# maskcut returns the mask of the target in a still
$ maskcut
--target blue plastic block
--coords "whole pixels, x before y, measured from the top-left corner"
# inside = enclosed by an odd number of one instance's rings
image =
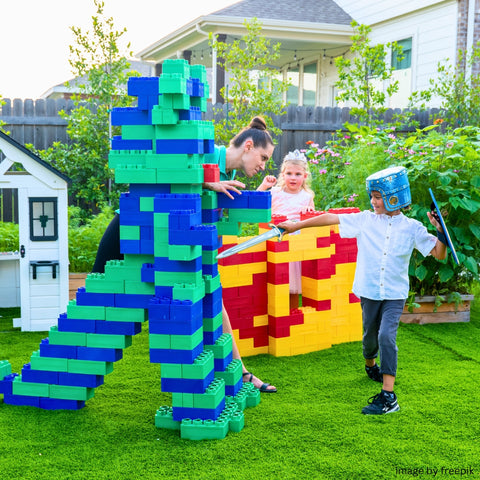
[[[156,194],[154,200],[154,213],[169,213],[173,210],[191,210],[194,212],[201,212],[201,196],[198,194]]]
[[[215,148],[214,140],[212,139],[206,139],[205,138],[203,147],[204,153],[205,154],[214,153],[214,146]]]
[[[204,95],[204,85],[200,81],[198,78],[193,78],[191,79],[192,83],[192,92],[191,96],[198,97],[203,97]]]
[[[215,225],[197,225],[188,230],[169,230],[169,243],[172,245],[197,245],[208,246],[218,248],[218,233]]]
[[[143,109],[132,107],[125,107],[123,108],[114,108],[111,113],[111,121],[112,125],[116,126],[121,125],[150,125],[150,116],[148,111],[144,111],[147,109]],[[157,101],[158,104],[158,98]]]
[[[132,195],[136,195],[142,197],[153,197],[158,194],[170,194],[170,184],[130,184],[129,190]]]
[[[53,398],[41,397],[39,403],[39,408],[47,410],[78,410],[85,407],[85,401],[74,400],[60,399]]]
[[[120,239],[120,252],[123,254],[139,254],[141,253],[140,246],[140,241],[136,240],[124,240]]]
[[[138,97],[137,105],[139,110],[145,111],[149,113],[149,124],[151,124],[151,111],[153,107],[159,104],[159,95],[161,95],[157,93],[156,95],[142,95]]]
[[[126,140],[119,136],[114,136],[111,143],[111,149],[116,150],[152,150],[152,140]],[[203,147],[201,152],[203,154]]]
[[[219,272],[218,269],[218,264],[216,263],[212,264],[202,264],[202,273],[205,275],[209,275],[213,277],[217,276]]]
[[[215,317],[218,313],[222,311],[222,291],[221,287],[214,291],[215,292],[205,294],[203,301],[203,314],[205,318],[211,318]]]
[[[154,232],[153,225],[151,226],[146,226],[142,225],[141,227],[140,225],[140,236],[141,240],[154,240]]]
[[[128,308],[148,308],[150,301],[152,297],[151,295],[141,294],[115,294],[115,303],[113,306],[117,307]],[[142,282],[144,281],[142,277]],[[143,265],[142,270],[143,272]]]
[[[230,192],[234,199],[229,198],[226,194],[222,193],[218,193],[217,198],[217,202],[219,208],[249,208],[248,200],[248,191],[243,191],[239,193],[232,191]]]
[[[140,210],[140,196],[126,192],[125,193],[121,193],[119,201],[120,210],[122,214],[131,213],[138,213]]]
[[[40,397],[32,396],[15,395],[9,394],[4,394],[4,403],[6,404],[20,406],[31,406],[39,408],[40,404]]]
[[[215,223],[219,221],[220,217],[220,210],[218,209],[206,209],[202,210],[202,223]]]
[[[222,325],[220,325],[215,331],[211,332],[204,331],[203,334],[203,339],[204,345],[214,345],[217,339],[222,335],[223,331]]]
[[[140,240],[140,254],[154,254],[155,248],[155,244],[154,240]]]
[[[200,139],[156,139],[156,153],[169,154],[204,154],[204,141]],[[113,147],[115,140],[115,136],[111,147],[115,149],[120,149],[120,146]],[[130,149],[148,149],[146,148],[142,148],[136,147]],[[123,142],[127,142],[125,139]],[[115,144],[116,146],[121,144]]]
[[[141,323],[137,322],[109,321],[97,321],[96,326],[96,331],[93,333],[101,334],[124,335],[135,335],[141,332],[142,327]]]
[[[194,359],[203,351],[203,342],[200,342],[194,349],[190,350],[166,349],[150,349],[150,363],[193,363]]]
[[[179,110],[179,120],[202,120],[202,113],[199,107],[195,107],[191,106],[189,110]]]
[[[11,373],[13,374],[6,375],[1,381],[0,379],[0,394],[9,395],[13,394],[12,393],[12,385],[15,378],[19,374],[15,373]]]
[[[186,261],[178,260],[170,260],[166,257],[155,257],[154,263],[154,267],[156,271],[167,272],[197,272],[202,270],[202,260],[200,256],[195,259]]]
[[[226,357],[222,359],[219,359],[215,358],[214,361],[214,367],[215,371],[224,371],[232,360],[232,353],[228,353]]]
[[[243,385],[243,379],[241,379],[234,385],[225,385],[225,395],[234,397],[239,392]]]
[[[202,300],[194,303],[189,300],[172,300],[171,304],[170,315],[170,319],[176,321],[191,321],[198,318],[203,318],[203,305]]]
[[[195,318],[191,322],[181,321],[173,321],[171,320],[165,321],[149,320],[149,332],[153,334],[187,335],[191,335],[197,331],[202,325],[202,318]]]
[[[154,95],[159,93],[159,77],[154,76],[152,77],[129,77],[127,87],[127,92],[129,96]]]
[[[68,386],[75,386],[91,388],[96,388],[104,383],[104,375],[85,374],[62,372],[58,372],[58,384]]]
[[[225,407],[225,398],[223,398],[219,405],[214,409],[191,408],[179,407],[173,407],[172,410],[173,416],[173,420],[180,421],[185,418],[198,419],[206,420],[207,419],[216,420],[221,413]]]
[[[194,226],[202,223],[202,211],[186,210],[171,210],[168,219],[169,222],[168,225],[170,229],[179,230],[183,229],[187,230]]]
[[[153,283],[154,283],[155,279],[155,272],[154,265],[152,264],[143,264],[141,270],[141,278],[142,282]]]
[[[77,358],[81,360],[103,361],[108,362],[114,362],[122,359],[123,355],[123,350],[121,349],[106,348],[78,347],[78,354]]]
[[[40,357],[66,358],[77,358],[77,347],[68,345],[50,345],[47,337],[47,339],[42,340],[40,344]]]
[[[30,363],[23,365],[22,372],[22,382],[57,384],[58,382],[58,372],[52,371],[36,370],[32,370]]]
[[[155,286],[155,297],[160,297],[158,298],[167,297],[172,298],[173,290],[174,286]]]
[[[95,333],[95,320],[91,320],[73,319],[67,318],[67,314],[61,314],[58,319],[58,331],[65,332],[76,332]]]
[[[77,305],[88,306],[115,306],[114,302],[115,294],[111,293],[101,293],[87,292],[85,287],[81,287],[77,289],[76,297]]]
[[[266,191],[247,191],[248,195],[248,208],[255,209],[271,209],[271,196],[270,192]]]
[[[137,213],[130,212],[120,213],[120,225],[130,225],[149,226],[153,226],[153,212],[135,212]]]
[[[150,300],[149,305],[149,311],[148,313],[149,321],[155,320],[160,321],[166,321],[170,318],[170,314],[171,298],[161,296],[157,296]]]
[[[161,388],[162,392],[181,393],[204,393],[206,389],[214,379],[214,372],[213,370],[203,379],[195,379],[173,378],[161,378]]]

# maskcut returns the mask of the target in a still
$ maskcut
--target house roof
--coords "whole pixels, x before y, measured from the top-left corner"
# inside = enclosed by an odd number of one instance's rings
[[[225,16],[249,18],[285,20],[301,22],[342,24],[349,25],[353,19],[347,13],[332,0],[277,0],[273,2],[266,2],[263,0],[243,0],[225,8],[219,10],[210,14],[212,16]]]
[[[353,32],[351,25],[352,18],[332,0],[277,0],[273,2],[261,0],[243,0],[204,16],[199,17],[157,41],[137,54],[142,60],[160,62],[168,58],[177,58],[184,51],[188,50],[202,52],[209,52],[208,34],[226,34],[227,41],[244,36],[245,30],[244,19],[257,18],[262,25],[262,35],[281,44],[281,56],[278,60],[276,66],[284,65],[288,57],[293,58],[296,51],[301,56],[303,51],[306,57],[320,51],[331,50],[330,55],[340,54],[351,45],[351,36]],[[203,63],[210,67],[207,57]]]
[[[13,138],[1,131],[0,132],[0,139],[4,140],[12,146],[20,151],[26,155],[32,160],[51,172],[66,182],[71,183],[72,181],[69,177],[65,175],[48,163],[36,155],[28,149],[23,145],[14,140]],[[0,151],[1,149],[1,141],[0,143]]]

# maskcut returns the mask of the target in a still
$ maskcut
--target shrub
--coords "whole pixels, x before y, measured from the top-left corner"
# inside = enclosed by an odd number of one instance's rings
[[[19,229],[18,225],[10,222],[0,222],[0,251],[4,252],[19,251]]]

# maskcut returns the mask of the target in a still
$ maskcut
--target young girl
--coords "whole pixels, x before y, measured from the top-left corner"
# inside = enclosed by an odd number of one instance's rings
[[[272,188],[272,215],[281,215],[286,216],[289,221],[296,221],[300,220],[300,214],[315,210],[313,200],[314,194],[309,185],[311,176],[305,155],[298,150],[289,153],[285,157],[282,163],[277,185]],[[290,309],[296,309],[299,305],[299,296],[301,293],[301,262],[290,262],[289,267],[290,293]],[[271,177],[267,175],[258,190],[266,190],[272,183]]]

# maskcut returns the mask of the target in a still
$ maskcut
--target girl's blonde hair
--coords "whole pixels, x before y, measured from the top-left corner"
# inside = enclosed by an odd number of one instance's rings
[[[302,167],[307,175],[302,185],[302,187],[305,191],[313,196],[315,195],[314,191],[311,188],[311,173],[309,168],[309,164],[305,155],[298,150],[293,151],[295,152],[289,152],[284,158],[280,170],[280,174],[278,178],[277,185],[280,189],[283,189],[285,185],[283,174],[288,165],[294,165]]]

